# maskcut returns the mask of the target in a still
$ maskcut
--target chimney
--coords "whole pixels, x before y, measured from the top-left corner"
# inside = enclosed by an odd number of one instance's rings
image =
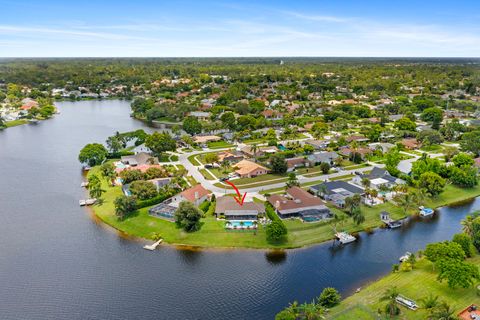
[[[197,190],[194,194],[195,199],[196,201],[199,197],[199,194]]]

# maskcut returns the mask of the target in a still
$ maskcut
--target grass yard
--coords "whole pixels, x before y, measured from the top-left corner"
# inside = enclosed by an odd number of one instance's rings
[[[434,271],[432,263],[425,259],[422,259],[417,262],[413,271],[392,273],[371,284],[358,293],[353,295],[342,301],[340,305],[331,309],[328,319],[375,319],[376,312],[379,308],[383,309],[386,303],[378,301],[387,289],[391,287],[396,286],[400,294],[408,297],[414,300],[419,304],[421,299],[431,294],[438,295],[440,300],[444,300],[454,309],[456,314],[464,308],[471,304],[480,304],[480,297],[478,296],[474,287],[453,289],[449,288],[446,282],[441,283],[436,280],[438,273]],[[427,319],[427,312],[420,307],[417,311],[413,311],[401,306],[401,313],[398,319]],[[468,260],[480,267],[480,255],[475,257]]]
[[[190,162],[195,166],[199,166],[203,164],[196,159],[196,157],[199,155],[192,155],[187,158],[189,162]]]
[[[222,141],[208,142],[207,145],[210,149],[214,149],[229,148],[236,146],[225,141],[221,140]]]
[[[5,125],[7,128],[21,125],[28,123],[28,121],[24,119],[19,119],[17,120],[16,120],[5,122]]]
[[[210,174],[210,172],[205,169],[199,169],[199,172],[206,178],[204,179],[211,180],[216,180],[215,177]]]

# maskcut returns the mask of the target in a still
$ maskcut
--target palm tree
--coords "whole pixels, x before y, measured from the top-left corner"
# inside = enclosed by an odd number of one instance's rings
[[[446,302],[442,302],[431,314],[431,319],[442,320],[454,320],[458,318],[454,315],[454,310]]]
[[[251,150],[252,150],[255,161],[256,161],[256,156],[258,149],[258,145],[255,143],[254,142],[251,146]]]
[[[367,178],[363,178],[361,181],[362,186],[365,188],[369,188],[371,184],[371,181]]]
[[[299,306],[297,301],[293,301],[295,302],[289,304],[289,305],[286,309],[287,312],[291,315],[293,319],[298,319],[300,315],[300,311]]]
[[[397,315],[400,311],[400,310],[397,305],[396,299],[399,295],[398,291],[396,287],[391,287],[385,291],[383,296],[380,299],[380,301],[387,301],[386,309],[385,309],[387,313],[391,316],[393,316]]]
[[[480,215],[480,211],[475,211],[470,215],[466,216],[464,220],[461,221],[462,227],[463,232],[470,236],[473,236],[473,228],[474,220]]]
[[[354,222],[358,225],[362,224],[365,220],[365,216],[361,210],[360,211],[360,207],[356,207],[353,211],[352,214],[352,218]]]
[[[433,296],[435,295],[431,294],[430,295],[420,300],[421,303],[423,307],[424,308],[430,312],[434,309],[439,305],[438,296]]]
[[[227,173],[227,170],[230,166],[230,162],[227,160],[223,160],[225,161],[222,161],[221,165],[223,169],[223,173]]]

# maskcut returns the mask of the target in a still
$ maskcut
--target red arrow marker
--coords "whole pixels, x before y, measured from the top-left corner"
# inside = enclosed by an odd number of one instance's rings
[[[244,200],[246,196],[247,193],[244,193],[242,197],[238,189],[233,183],[228,180],[225,180],[225,182],[232,186],[236,192],[237,194],[236,198],[235,196],[234,198],[240,206],[243,206]]]

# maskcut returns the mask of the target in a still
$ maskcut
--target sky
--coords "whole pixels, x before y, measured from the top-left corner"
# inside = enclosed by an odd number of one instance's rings
[[[409,1],[331,0],[225,1],[198,0],[194,1],[100,0],[94,1],[44,0],[40,1],[0,0],[0,57],[257,57],[261,56],[274,57],[298,56],[329,57],[480,57],[480,0],[437,1]]]

